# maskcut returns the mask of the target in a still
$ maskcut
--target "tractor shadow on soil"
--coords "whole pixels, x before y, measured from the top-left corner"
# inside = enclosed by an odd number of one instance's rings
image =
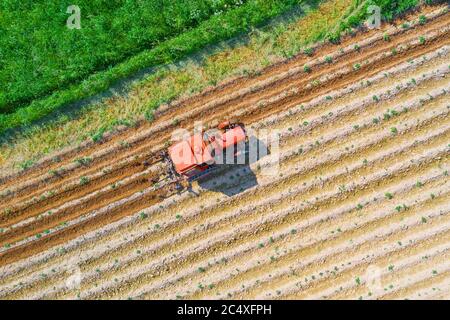
[[[258,183],[255,173],[251,169],[250,165],[262,158],[270,154],[270,150],[265,143],[254,137],[249,138],[250,142],[246,143],[244,148],[240,148],[241,156],[234,157],[233,163],[217,164],[217,170],[212,173],[212,177],[206,177],[198,180],[198,185],[203,189],[222,193],[230,197],[238,194],[259,184]]]

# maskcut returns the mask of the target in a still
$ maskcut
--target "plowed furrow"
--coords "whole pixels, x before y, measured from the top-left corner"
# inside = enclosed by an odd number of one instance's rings
[[[347,293],[358,294],[354,299],[361,297],[374,299],[379,298],[389,291],[395,291],[398,286],[392,278],[391,274],[400,275],[410,268],[418,270],[423,269],[427,269],[434,265],[439,265],[449,254],[448,230],[445,235],[439,233],[438,236],[442,238],[430,248],[423,251],[424,243],[405,244],[405,248],[398,250],[393,255],[387,256],[373,262],[375,266],[379,263],[379,265],[385,267],[379,269],[380,283],[381,289],[375,284],[372,288],[370,280],[370,277],[365,275],[365,273],[372,262],[370,258],[362,267],[351,269],[334,277],[333,282],[330,287],[330,283],[319,283],[316,288],[314,285],[301,291],[297,287],[297,291],[290,294],[287,298],[309,298],[313,299],[330,298],[344,298]],[[391,265],[399,269],[395,272],[390,272],[387,268]],[[392,242],[391,247],[395,246],[400,247],[398,243]],[[388,261],[388,256],[392,264],[384,265]],[[359,284],[355,279],[360,279]],[[411,271],[410,275],[416,274]],[[423,259],[426,255],[427,259]],[[429,272],[432,275],[431,269]]]
[[[445,230],[434,227],[422,228],[417,225],[412,228],[415,233],[402,231],[382,237],[381,233],[369,247],[366,243],[355,243],[353,250],[343,251],[336,248],[338,254],[325,257],[320,263],[308,264],[303,261],[297,264],[294,263],[290,269],[284,268],[285,272],[278,280],[284,280],[284,286],[276,281],[271,285],[265,282],[257,293],[258,285],[242,291],[237,297],[242,296],[248,290],[251,297],[266,299],[271,297],[280,299],[291,298],[298,294],[306,294],[303,296],[320,299],[325,298],[333,298],[333,294],[338,294],[346,290],[346,286],[359,288],[367,294],[372,288],[372,295],[379,288],[373,288],[370,276],[374,274],[381,277],[381,285],[385,282],[383,277],[390,265],[385,263],[390,261],[400,270],[406,265],[419,262],[422,257],[427,254],[431,256],[441,254],[449,250],[449,243],[442,244],[443,240],[448,239],[449,233],[448,228]],[[407,259],[401,263],[401,259],[419,251],[412,260]],[[348,282],[343,282],[344,277]],[[299,268],[302,264],[305,268]],[[308,261],[313,261],[307,258]]]
[[[25,220],[11,221],[17,224],[6,225],[2,225],[3,231],[0,235],[0,246],[7,244],[11,244],[22,239],[42,233],[47,231],[71,220],[119,201],[133,196],[136,192],[146,190],[149,186],[153,185],[152,179],[159,176],[159,172],[152,171],[143,174],[139,174],[119,182],[90,194],[80,199],[76,199],[69,201],[58,207],[51,207],[50,210],[40,211],[37,213],[29,213],[21,218]]]
[[[411,257],[407,257],[410,252],[405,252],[404,256],[400,258],[393,256],[392,261],[393,265],[397,266],[395,273],[386,271],[387,268],[380,273],[381,279],[381,288],[373,288],[370,292],[370,287],[367,283],[363,283],[363,286],[359,286],[353,281],[342,282],[341,287],[332,294],[325,297],[335,299],[393,299],[399,296],[406,296],[409,291],[411,291],[427,282],[427,285],[433,284],[435,285],[447,275],[450,268],[450,263],[448,262],[450,255],[449,249],[450,243],[448,237],[441,238],[441,244],[436,244],[431,250],[419,253]],[[437,273],[441,273],[440,278]]]
[[[93,194],[84,197],[81,199],[87,199],[92,203],[82,203],[78,200],[71,201],[77,205],[76,209],[79,215],[90,210],[97,208],[102,204],[103,200],[110,198],[111,202],[115,201],[115,194],[122,198],[135,192],[142,190],[150,184],[151,177],[145,171],[134,176],[124,183],[120,181]],[[36,212],[28,211],[25,216],[17,217],[16,221],[20,218],[24,220],[29,217],[45,215],[51,209],[54,215],[55,206],[47,208],[36,207]],[[422,82],[426,80],[430,77],[436,77],[435,71],[430,71],[429,75],[419,68],[416,73],[424,75],[417,81]],[[356,123],[356,118],[360,124],[363,119],[358,119],[359,114],[353,114],[353,116],[342,119],[341,122]],[[338,109],[343,107],[338,105],[336,108],[328,108],[324,110],[324,114],[332,112],[342,117],[343,112]],[[416,89],[417,96],[424,95],[423,99],[428,99],[428,96],[424,94],[430,90],[426,87]],[[67,203],[65,203],[64,217],[68,217],[71,212],[67,210],[73,210],[76,208],[67,208]],[[315,136],[319,137],[323,140],[322,131],[327,128],[320,130],[315,130]],[[390,98],[395,90],[395,87],[387,89],[390,94]],[[340,132],[340,135],[343,135],[342,128],[336,128],[335,132]],[[339,134],[334,135],[331,131],[328,135],[334,138],[338,137]],[[9,224],[3,224],[0,227],[5,228],[15,220],[11,220]],[[436,84],[428,84],[428,87],[437,87],[440,85]],[[46,228],[36,229],[36,233],[42,232]],[[308,136],[308,139],[312,144],[315,140]],[[446,64],[442,67],[445,71],[448,69]],[[288,135],[298,134],[295,130]],[[378,108],[375,104],[372,108]],[[370,117],[369,124],[373,120]],[[328,119],[329,123],[334,119]],[[368,100],[371,100],[371,96],[369,96]],[[286,123],[284,127],[289,127]],[[285,144],[285,139],[281,142]],[[394,103],[390,103],[391,105],[395,104],[395,99]],[[348,114],[350,110],[345,111]],[[393,106],[392,110],[396,109]],[[322,127],[325,124],[321,123]]]
[[[286,234],[289,234],[289,230],[290,230],[289,228],[286,232]],[[120,259],[121,262],[126,263],[126,261],[121,260],[123,259]],[[103,274],[103,268],[102,271],[102,277],[105,276],[107,276]],[[414,183],[412,182],[416,180],[412,180],[411,183]],[[128,250],[128,252],[131,252],[131,250]],[[118,272],[117,270],[114,272]],[[141,246],[144,247],[144,246],[145,245]],[[145,254],[144,251],[143,254]],[[91,267],[94,268],[94,266]],[[254,240],[253,242],[255,243]],[[91,270],[93,270],[92,268]]]
[[[439,229],[430,229],[439,231],[431,234],[427,228],[424,232],[414,229],[418,234],[408,238],[403,237],[396,241],[389,239],[382,239],[383,243],[378,244],[383,246],[384,251],[370,249],[366,246],[366,252],[361,251],[358,247],[358,255],[354,254],[347,258],[342,258],[340,265],[337,260],[333,266],[327,263],[318,269],[312,271],[315,279],[309,274],[308,281],[302,281],[306,278],[300,278],[304,273],[300,271],[295,273],[296,282],[292,281],[290,286],[278,287],[274,284],[273,288],[277,288],[278,293],[273,290],[259,294],[260,297],[277,296],[282,299],[286,297],[294,297],[295,293],[300,291],[313,292],[312,297],[334,299],[347,290],[357,289],[360,295],[355,297],[374,298],[392,283],[386,276],[394,272],[388,268],[394,266],[396,274],[401,272],[404,268],[423,262],[423,256],[432,257],[447,253],[450,248],[449,229],[443,232]],[[324,271],[327,266],[332,266],[328,272]],[[379,277],[376,283],[372,277]],[[333,268],[337,267],[338,271]]]
[[[413,289],[408,292],[409,293],[397,295],[394,299],[406,299],[411,300],[416,299],[425,300],[449,300],[450,292],[450,276],[447,272],[435,277],[434,276],[433,280],[437,280],[437,283],[431,283],[428,281],[423,282],[418,285],[415,285]]]
[[[239,241],[244,238],[247,242],[251,240],[252,237],[250,236],[249,231],[252,230],[257,230],[260,228],[256,228],[255,224],[256,222],[254,217],[247,217],[250,218],[249,225],[247,226],[242,222],[244,221],[235,221],[234,223],[240,225],[242,230],[249,230],[243,234],[238,237],[234,236],[230,239],[234,239],[231,241]],[[205,235],[201,238],[206,238],[204,244],[208,246],[208,252],[213,252],[220,249],[221,250],[225,250],[224,246],[229,246],[230,242],[221,240],[222,244],[221,244],[219,249],[216,244],[213,248],[212,246],[211,239],[207,240],[207,235]],[[270,229],[270,226],[266,224],[268,223],[276,225],[280,222],[279,219],[274,219],[269,216],[269,221],[268,219],[265,223],[267,228],[263,228],[266,229]],[[189,259],[184,261],[182,265],[192,265],[189,263],[193,260],[196,260],[197,255],[204,257],[204,253],[202,254],[201,255],[201,250],[200,252]],[[177,256],[177,267],[181,266],[180,265],[179,254],[177,254],[173,250],[169,252],[171,252]],[[167,263],[167,259],[169,259],[169,257],[168,257],[163,260],[165,261],[164,265],[166,269],[166,271],[169,271],[170,267]],[[188,252],[188,249],[186,248],[183,249],[181,246],[181,243],[177,243],[177,248],[181,248],[179,249],[184,252]],[[151,266],[146,270],[154,270],[155,272],[155,266],[151,267]],[[151,281],[152,276],[148,277],[147,277],[146,281]],[[287,220],[286,224],[290,225],[289,219],[285,219],[281,221]],[[156,263],[155,262],[154,258],[150,257],[149,257],[153,263],[154,264]],[[221,232],[225,232],[225,230],[222,226],[221,231]],[[159,270],[158,273],[164,272],[163,270]],[[261,217],[258,221],[265,222],[263,221],[265,220],[261,221]],[[292,218],[295,218],[295,215],[292,217],[292,214],[291,217]],[[194,248],[199,246],[194,245]],[[210,231],[212,232],[215,230],[213,229]],[[253,241],[251,242],[257,244],[255,243],[257,242]],[[399,176],[395,178],[399,179]],[[159,249],[157,252],[161,252]],[[140,270],[143,271],[142,267]],[[254,220],[252,222],[250,219]],[[320,197],[316,197],[319,198],[320,200]],[[348,199],[345,200],[348,201]]]
[[[239,275],[245,273],[245,270],[243,260],[249,261],[251,259],[256,262],[253,266],[254,269],[258,274],[265,265],[269,265],[279,258],[279,255],[285,255],[288,251],[291,256],[292,252],[289,248],[280,250],[277,252],[272,246],[272,256],[260,255],[260,253],[249,251],[245,253],[247,254],[239,257],[241,258],[238,270],[237,270],[231,266],[222,272],[219,273],[215,272],[212,280],[210,283],[204,276],[200,277],[196,277],[196,273],[192,274],[189,279],[186,279],[187,283],[183,282],[179,283],[175,288],[171,286],[167,288],[154,287],[151,291],[149,284],[143,286],[148,288],[129,293],[121,291],[122,296],[135,296],[147,292],[149,293],[143,298],[169,298],[167,297],[175,298],[174,292],[180,294],[182,290],[188,290],[192,292],[196,287],[197,282],[195,278],[199,278],[198,280],[204,281],[205,286],[212,283],[221,291],[219,286],[220,282],[216,282],[222,277],[236,277],[237,279],[232,282],[239,289],[244,283]],[[271,265],[267,275],[268,277],[277,273],[276,269]],[[333,241],[324,239],[322,243],[324,246],[325,242],[328,247],[332,248]],[[250,277],[254,283],[259,278],[254,274]],[[306,258],[302,255],[299,257],[292,259],[291,262]],[[333,237],[329,228],[325,238]],[[365,235],[369,232],[370,228],[368,228],[360,232]],[[215,269],[215,264],[206,265],[207,270],[208,268]],[[190,293],[184,291],[182,295]],[[317,252],[317,247],[313,249]],[[320,240],[320,231],[318,237]],[[228,260],[232,263],[232,259]],[[275,241],[279,240],[277,237]]]

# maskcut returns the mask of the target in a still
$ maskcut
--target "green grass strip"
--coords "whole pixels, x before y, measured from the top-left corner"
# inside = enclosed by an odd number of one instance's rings
[[[55,92],[49,96],[32,102],[28,106],[18,109],[13,113],[0,115],[0,135],[9,129],[29,125],[64,106],[92,96],[106,90],[118,80],[129,76],[142,69],[171,63],[199,50],[206,46],[228,39],[286,11],[302,0],[251,0],[246,3],[221,15],[215,16],[202,23],[198,27],[188,31],[159,45],[153,49],[139,53],[128,60],[105,71],[93,74],[80,83],[74,84],[66,89]]]

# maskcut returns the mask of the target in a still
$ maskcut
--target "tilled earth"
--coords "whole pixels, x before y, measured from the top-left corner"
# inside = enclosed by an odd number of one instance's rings
[[[178,299],[182,298],[345,299],[449,298],[450,293],[449,166],[450,15],[443,6],[408,17],[409,28],[402,27],[402,21],[346,39],[339,45],[320,46],[312,57],[299,57],[271,67],[252,79],[240,79],[160,111],[155,121],[110,137],[100,144],[89,144],[60,154],[23,173],[17,173],[2,179],[0,212],[0,298],[5,299],[73,298],[92,299]],[[190,129],[197,119],[211,126],[224,119],[239,120],[252,132],[277,129],[279,133],[279,167],[274,163],[270,154],[248,165],[235,166],[193,185],[193,190],[175,194],[163,183],[156,183],[165,165],[154,161],[169,139],[173,130],[179,127]],[[418,14],[427,14],[427,23],[419,24]]]

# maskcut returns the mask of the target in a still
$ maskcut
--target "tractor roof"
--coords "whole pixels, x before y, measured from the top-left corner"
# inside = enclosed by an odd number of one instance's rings
[[[217,139],[217,143],[222,150],[230,147],[237,144],[245,141],[246,137],[246,133],[242,127],[241,126],[237,126],[232,129],[228,130],[224,133],[222,135],[222,139]]]
[[[181,173],[192,168],[193,167],[200,164],[207,163],[211,164],[214,160],[204,142],[201,134],[195,134],[188,139],[179,142],[170,147],[169,148],[169,155],[173,162],[176,170],[179,173]]]

